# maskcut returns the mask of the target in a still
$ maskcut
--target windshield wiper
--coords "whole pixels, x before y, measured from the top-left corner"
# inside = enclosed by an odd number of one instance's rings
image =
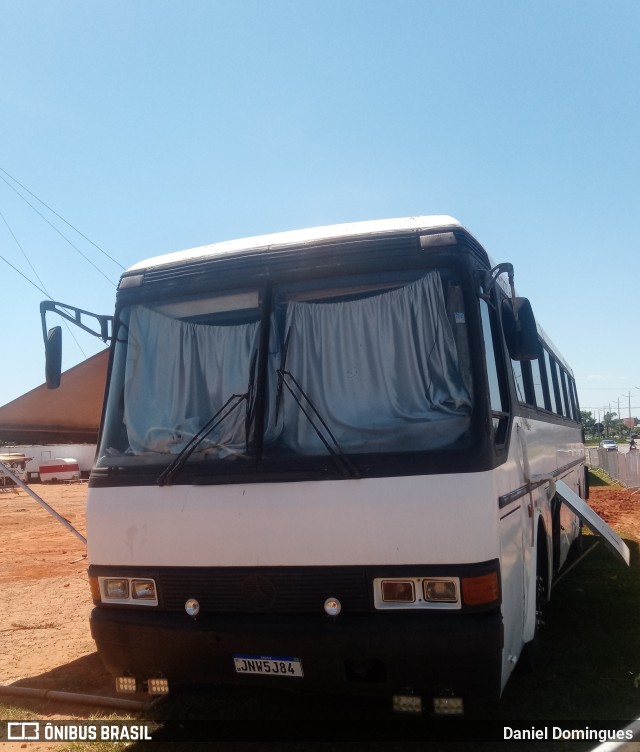
[[[326,422],[306,392],[290,371],[285,369],[289,344],[290,328],[285,339],[281,367],[277,369],[278,381],[276,393],[276,405],[275,416],[277,420],[282,397],[282,388],[285,386],[333,460],[336,466],[345,479],[361,478],[361,474],[344,451]],[[304,406],[301,400],[287,380],[287,378],[291,380],[300,394],[330,438],[333,446],[329,442],[317,425],[309,411]]]
[[[248,398],[248,393],[243,394],[233,394],[224,404],[220,409],[190,440],[171,463],[161,472],[157,479],[158,486],[170,485],[182,469],[184,465],[199,444],[241,404]]]
[[[160,474],[157,479],[158,485],[162,486],[171,484],[180,472],[191,455],[206,437],[246,400],[245,433],[245,444],[248,453],[250,427],[254,417],[253,400],[254,392],[256,357],[258,353],[254,352],[250,367],[250,374],[247,392],[243,394],[232,394],[222,406],[189,441],[176,457]]]

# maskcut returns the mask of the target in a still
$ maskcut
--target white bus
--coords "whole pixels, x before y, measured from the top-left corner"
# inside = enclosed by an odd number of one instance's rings
[[[106,401],[96,461],[89,480],[87,515],[89,572],[94,603],[90,627],[101,657],[122,691],[144,688],[158,694],[179,683],[232,683],[395,696],[396,708],[457,713],[473,696],[499,697],[524,649],[535,643],[541,605],[581,530],[579,518],[557,493],[557,485],[576,500],[587,495],[583,437],[573,373],[534,319],[527,299],[515,297],[511,264],[493,266],[480,244],[453,217],[433,216],[356,223],[262,236],[168,254],[134,265],[121,276],[114,318],[98,317],[101,336],[112,341]],[[48,332],[49,379],[59,379],[59,328]],[[54,311],[84,325],[88,312],[48,302],[42,312]]]

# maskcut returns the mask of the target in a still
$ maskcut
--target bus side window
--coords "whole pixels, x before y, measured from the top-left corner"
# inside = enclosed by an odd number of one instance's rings
[[[540,365],[540,360],[537,359],[530,362],[535,400],[536,406],[540,409],[548,409],[547,402],[545,398],[544,386],[542,376]]]
[[[512,360],[511,362],[517,397],[520,403],[526,403],[525,389],[522,365],[522,361],[516,361]]]
[[[567,404],[566,393],[562,381],[562,368],[554,361],[557,382],[558,394],[558,403],[560,406],[560,415],[564,415],[566,419],[569,415],[569,411],[567,408]]]
[[[563,398],[563,402],[565,406],[565,416],[573,420],[575,419],[572,405],[570,401],[568,388],[567,385],[567,378],[566,373],[563,368],[559,368],[560,377],[561,381],[561,390]]]
[[[573,409],[573,414],[575,422],[581,422],[581,417],[579,407],[579,403],[577,397],[576,389],[574,380],[570,377],[568,378],[569,384],[571,402]]]
[[[555,396],[556,413],[561,416],[566,416],[567,414],[566,406],[564,401],[559,374],[558,372],[559,368],[554,356],[549,355],[549,361],[553,388],[553,392]]]
[[[512,367],[518,400],[522,403],[531,406],[536,405],[536,394],[533,374],[531,365],[535,362],[537,366],[537,361],[513,361],[512,359]]]
[[[550,401],[549,407],[552,412],[559,413],[559,408],[556,395],[557,385],[557,381],[553,379],[552,366],[553,364],[551,360],[549,352],[543,348],[543,355],[545,363],[545,368],[547,377],[548,389]]]
[[[485,349],[484,353],[486,365],[495,443],[502,444],[506,439],[508,420],[508,404],[505,373],[502,358],[496,344],[499,340],[495,335],[497,328],[495,314],[489,307],[486,301],[480,299],[481,317]]]

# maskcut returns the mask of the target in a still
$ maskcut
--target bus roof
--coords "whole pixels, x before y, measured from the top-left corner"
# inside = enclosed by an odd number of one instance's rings
[[[211,258],[241,256],[245,254],[348,238],[365,238],[407,232],[464,230],[469,236],[473,237],[458,220],[448,215],[427,215],[354,222],[314,227],[249,237],[215,243],[184,250],[172,252],[141,261],[128,268],[123,274],[127,276],[133,273],[168,265],[178,265]],[[538,331],[542,339],[571,374],[571,369],[538,322]],[[488,261],[493,265],[490,256]]]
[[[463,228],[456,219],[446,215],[436,215],[365,221],[316,227],[257,236],[215,243],[162,255],[138,262],[127,270],[127,273],[164,265],[184,263],[200,259],[226,255],[236,255],[263,250],[314,243],[341,238],[361,238],[369,236],[383,235],[395,232],[413,232],[423,230]]]

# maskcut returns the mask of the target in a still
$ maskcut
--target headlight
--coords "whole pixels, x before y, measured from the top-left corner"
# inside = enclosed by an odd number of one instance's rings
[[[158,606],[158,599],[156,585],[154,579],[121,577],[98,577],[99,601],[95,597],[95,588],[92,582],[92,593],[94,593],[94,602],[121,604],[147,606]]]
[[[131,581],[131,594],[134,599],[147,600],[152,600],[157,601],[155,582],[152,580],[135,579]]]
[[[404,577],[402,578],[377,578],[373,580],[375,608],[380,610],[391,609],[461,609],[459,578],[455,577]]]
[[[455,603],[458,601],[457,580],[449,579],[433,578],[435,579],[425,579],[423,583],[423,591],[425,600],[429,602],[438,603]]]
[[[408,603],[413,603],[415,600],[415,594],[414,583],[409,580],[383,580],[381,584],[382,598],[383,602]]]
[[[109,599],[129,599],[129,580],[122,578],[105,578],[104,583],[104,590],[105,596]]]

